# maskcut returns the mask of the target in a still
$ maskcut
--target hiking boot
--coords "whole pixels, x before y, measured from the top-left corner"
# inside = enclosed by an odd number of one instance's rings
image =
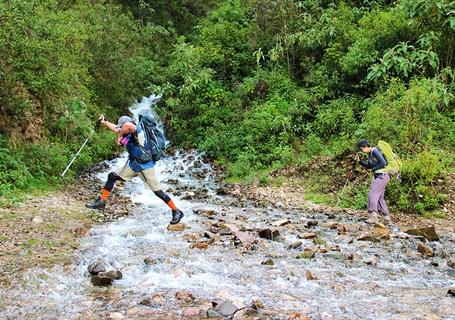
[[[86,207],[92,209],[104,209],[105,207],[105,202],[99,198],[95,200],[86,204]]]
[[[388,215],[383,215],[382,218],[385,225],[390,224],[391,220],[390,216]]]
[[[182,211],[178,209],[172,211],[172,221],[171,219],[170,224],[175,224],[179,223],[181,219],[182,219],[184,215]]]
[[[374,224],[376,224],[378,221],[378,214],[375,212],[371,212],[370,215],[369,220],[368,218],[367,223]]]

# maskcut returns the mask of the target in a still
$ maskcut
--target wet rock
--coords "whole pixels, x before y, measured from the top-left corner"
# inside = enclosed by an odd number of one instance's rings
[[[176,185],[180,182],[176,179],[168,179],[166,182],[167,184]]]
[[[430,241],[439,241],[439,237],[436,232],[434,226],[433,226],[428,227],[412,228],[407,228],[403,229],[404,232],[411,235],[422,237]]]
[[[143,261],[146,266],[150,266],[161,263],[162,261],[163,263],[163,259],[159,258],[156,258],[148,257],[143,260]]]
[[[193,294],[189,291],[183,290],[176,292],[175,296],[178,300],[182,300],[187,303],[191,302],[191,301],[195,300],[195,298]]]
[[[113,279],[109,277],[101,275],[95,275],[91,277],[91,283],[95,286],[108,286],[112,284]]]
[[[264,305],[262,301],[257,299],[253,301],[252,302],[251,308],[252,306],[252,308],[257,310],[259,309],[263,309],[264,307]]]
[[[448,294],[454,297],[455,297],[455,287],[453,288],[449,288],[448,292],[446,293]]]
[[[350,261],[353,261],[359,258],[360,257],[356,254],[354,253],[350,253],[347,255],[347,259]]]
[[[260,230],[258,234],[260,238],[264,238],[266,239],[273,240],[280,236],[280,235],[279,231],[275,229],[271,229],[267,228],[267,229]]]
[[[98,260],[94,262],[87,267],[88,272],[92,275],[96,275],[101,272],[105,272],[106,270],[106,265],[103,260]]]
[[[167,227],[168,232],[169,231],[177,232],[184,231],[186,229],[186,225],[182,223],[178,223],[178,224],[171,225],[170,223]]]
[[[188,191],[190,192],[186,192],[188,193],[182,197],[181,198],[181,199],[186,200],[192,200],[196,195],[196,193],[191,191]]]
[[[122,279],[123,276],[121,272],[117,270],[109,270],[111,271],[103,272],[98,273],[98,276],[105,277],[107,277],[111,279],[112,280],[118,280]]]
[[[298,230],[299,230],[298,226],[294,224],[293,224],[289,223],[291,224],[286,224],[284,227],[289,230],[291,231]]]
[[[276,221],[275,221],[271,223],[273,225],[271,226],[277,227],[286,225],[290,223],[290,220],[288,219],[284,219]]]
[[[239,317],[239,319],[243,319],[243,317],[253,317],[258,315],[259,314],[258,310],[257,310],[253,308],[246,307],[246,308],[235,314],[236,318]]]
[[[301,241],[297,241],[292,243],[288,246],[288,250],[299,248],[301,246],[302,246],[303,243]]]
[[[303,239],[313,239],[318,237],[318,235],[317,234],[312,232],[307,232],[309,233],[298,233],[297,236],[298,238]]]
[[[452,258],[448,260],[447,265],[450,267],[455,269],[455,258]]]
[[[216,212],[213,210],[206,210],[202,209],[198,209],[193,211],[196,214],[205,217],[212,217],[216,215]]]
[[[388,236],[391,232],[386,226],[380,223],[376,223],[374,229],[374,234],[377,238],[378,237]]]
[[[236,232],[235,231],[235,235],[238,240],[243,244],[245,245],[249,245],[253,244],[256,240],[254,236],[248,233],[240,231]]]
[[[233,233],[229,228],[225,227],[225,228],[220,229],[218,233],[221,236],[228,236],[233,234]]]
[[[228,194],[228,193],[225,188],[221,188],[223,187],[216,189],[215,191],[217,195],[221,195],[224,196]]]
[[[337,229],[338,229],[339,225],[339,223],[330,223],[326,224],[326,227],[332,230]]]
[[[210,232],[216,234],[218,233],[220,229],[216,226],[211,226],[209,230]]]
[[[317,245],[326,245],[327,243],[327,241],[323,239],[318,238],[314,238],[313,241],[314,244]]]
[[[338,224],[337,229],[337,231],[339,235],[343,235],[347,233],[347,229],[345,224]]]
[[[193,242],[198,240],[200,238],[199,234],[193,234],[187,233],[183,235],[183,239],[189,242]]]
[[[286,319],[291,320],[312,320],[309,317],[305,316],[298,312],[294,312],[290,314],[290,316]],[[333,319],[333,317],[332,316],[328,317],[327,315],[329,314],[324,314],[325,316],[325,318],[323,317],[325,319]]]
[[[247,221],[247,217],[241,215],[237,215],[235,218],[235,220],[243,221]]]
[[[183,318],[186,319],[200,319],[202,314],[203,314],[203,309],[200,307],[188,307],[184,309],[183,310]]]
[[[232,303],[228,301],[225,300],[215,306],[214,311],[224,316],[231,316],[236,312],[238,308]]]
[[[336,217],[337,216],[333,213],[329,213],[328,215],[327,213],[327,218],[330,219],[335,219]]]
[[[153,300],[150,298],[146,298],[139,302],[140,305],[149,306],[149,307],[154,306]]]
[[[317,226],[318,224],[318,220],[310,220],[306,223],[306,227],[309,228],[311,228]]]
[[[418,251],[424,255],[429,257],[433,257],[434,255],[434,251],[431,247],[427,245],[422,242],[419,242],[417,249]]]
[[[356,238],[356,240],[361,241],[366,241],[379,242],[379,238],[374,235],[369,233],[362,233],[361,235]]]
[[[206,316],[207,318],[211,318],[224,319],[224,316],[218,312],[214,311],[216,310],[209,309],[208,311],[207,309]]]
[[[274,261],[272,259],[268,259],[263,261],[260,263],[263,265],[274,265]]]
[[[369,266],[376,266],[378,263],[377,259],[373,258],[366,258],[365,260],[364,258],[364,263]]]
[[[197,242],[192,244],[192,248],[196,248],[202,250],[204,250],[208,248],[208,243],[206,242]]]
[[[306,271],[306,278],[308,281],[317,280],[319,279],[310,272],[311,271]]]
[[[158,294],[158,293],[153,295],[152,300],[154,305],[163,305],[166,301],[162,294]]]
[[[303,252],[298,254],[295,258],[298,259],[313,259],[315,256],[315,252],[311,251],[305,251]]]

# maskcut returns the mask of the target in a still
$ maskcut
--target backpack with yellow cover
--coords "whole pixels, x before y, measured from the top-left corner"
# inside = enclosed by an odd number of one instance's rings
[[[394,153],[390,144],[382,140],[380,140],[377,145],[379,150],[383,155],[387,163],[386,167],[378,170],[375,172],[380,173],[386,173],[393,176],[396,176],[397,180],[400,180],[400,175],[402,168],[402,161],[398,156],[396,153]]]

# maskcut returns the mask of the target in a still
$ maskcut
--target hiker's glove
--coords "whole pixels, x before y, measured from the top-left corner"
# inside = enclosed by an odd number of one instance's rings
[[[354,160],[358,162],[359,160],[360,162],[360,158],[358,154],[357,154],[354,156]]]
[[[105,115],[100,115],[99,120],[98,118],[98,122],[102,123],[108,120],[106,119]]]

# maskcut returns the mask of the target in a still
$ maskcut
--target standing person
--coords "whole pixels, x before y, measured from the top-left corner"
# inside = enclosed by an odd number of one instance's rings
[[[141,126],[136,126],[132,119],[127,116],[120,117],[116,125],[106,120],[104,116],[100,116],[99,122],[118,135],[117,143],[126,147],[129,155],[129,160],[122,168],[108,174],[108,179],[98,198],[94,201],[86,204],[87,208],[98,209],[104,209],[105,203],[117,180],[128,181],[137,176],[141,178],[147,186],[151,188],[155,195],[166,203],[170,208],[172,212],[172,218],[169,224],[177,224],[184,216],[183,212],[177,208],[170,197],[162,191],[154,170],[155,162],[150,158],[143,158],[144,154],[137,141],[137,136],[142,130]]]
[[[364,168],[371,169],[374,177],[370,187],[370,191],[368,195],[368,202],[367,209],[371,216],[370,222],[377,222],[378,218],[378,214],[379,212],[386,223],[390,222],[389,212],[384,197],[386,187],[390,180],[390,175],[381,170],[387,166],[387,161],[377,147],[371,146],[367,140],[360,140],[357,144],[357,152],[361,151],[369,155],[367,161],[360,161],[359,156],[356,154],[356,159]]]

